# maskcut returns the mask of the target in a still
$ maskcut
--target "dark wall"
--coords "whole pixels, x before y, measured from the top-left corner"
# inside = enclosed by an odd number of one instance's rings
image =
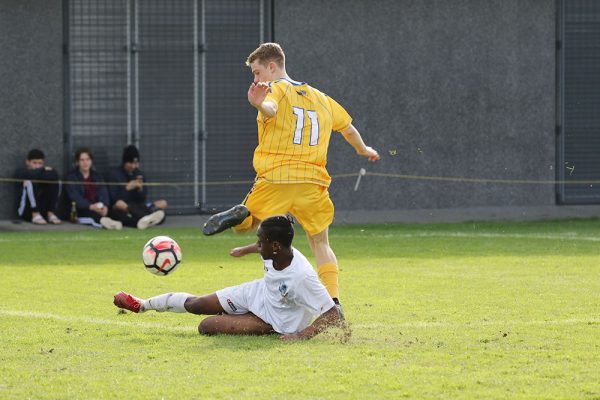
[[[367,165],[338,134],[332,139],[328,166],[331,174],[357,173],[362,166],[369,172],[425,176],[548,181],[555,180],[555,0],[293,0],[275,0],[275,38],[286,50],[288,72],[293,79],[307,81],[339,101],[354,118],[354,123],[368,143],[381,152],[382,160],[377,165]],[[551,205],[555,203],[554,185],[521,184],[469,183],[367,176],[363,178],[358,191],[353,192],[356,177],[334,179],[330,192],[338,210],[363,209],[403,209],[519,205]]]
[[[34,147],[40,147],[46,154],[47,164],[61,168],[63,161],[63,116],[62,67],[62,5],[60,0],[0,0],[0,101],[0,137],[2,141],[0,148],[0,164],[1,178],[11,177],[16,167],[23,165],[28,150]],[[14,207],[14,185],[2,182],[0,188],[0,219],[7,219],[16,214]]]
[[[554,103],[555,99],[555,0],[293,0],[274,0],[274,36],[287,52],[289,74],[295,79],[307,81],[341,102],[354,118],[367,143],[378,149],[382,155],[381,163],[370,165],[358,157],[338,134],[332,140],[329,161],[330,174],[357,174],[362,166],[370,172],[438,177],[550,181],[555,179]],[[61,167],[63,163],[62,4],[60,0],[0,0],[0,138],[0,167],[2,177],[10,176],[16,166],[21,165],[28,149],[39,146],[48,154],[48,164]],[[331,190],[337,210],[443,208],[510,205],[519,206],[551,205],[555,203],[554,185],[526,184],[468,183],[369,176],[362,178],[359,190],[354,192],[355,177],[335,178]],[[0,220],[12,216],[13,185],[0,183]]]

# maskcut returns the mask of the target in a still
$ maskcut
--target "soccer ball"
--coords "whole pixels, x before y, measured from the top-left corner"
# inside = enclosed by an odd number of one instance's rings
[[[172,238],[165,236],[158,236],[149,240],[144,246],[142,256],[143,262],[147,271],[153,274],[163,276],[173,273],[179,265],[182,259],[182,254],[179,246]]]

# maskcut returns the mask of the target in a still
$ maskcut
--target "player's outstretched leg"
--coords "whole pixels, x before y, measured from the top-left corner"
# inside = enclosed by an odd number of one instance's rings
[[[139,313],[151,310],[159,312],[191,313],[201,315],[212,315],[224,312],[216,294],[215,293],[202,296],[196,296],[183,292],[173,292],[163,294],[146,299],[141,299],[124,292],[119,292],[114,297],[114,303],[117,307]]]
[[[187,293],[180,292],[168,293],[153,297],[146,300],[136,297],[124,292],[119,292],[114,297],[113,303],[118,307],[124,309],[137,313],[144,312],[150,310],[154,310],[158,312],[164,312],[166,311],[180,313],[184,313],[189,311],[185,308],[185,303],[188,298],[193,298],[195,297]],[[198,314],[202,314],[206,312],[198,312]]]
[[[214,215],[203,225],[203,233],[206,235],[214,235],[239,224],[251,214],[245,206],[240,204],[235,206],[232,208],[223,212]]]
[[[251,313],[236,315],[229,315],[225,314],[216,293],[202,296],[194,296],[190,294],[181,292],[167,293],[146,299],[141,299],[124,292],[119,292],[114,297],[114,303],[117,307],[137,313],[153,310],[160,312],[167,311],[181,313],[187,312],[200,315],[205,314],[216,315],[203,320],[198,327],[200,333],[208,335],[221,334],[248,335],[262,335],[275,333],[272,326]]]

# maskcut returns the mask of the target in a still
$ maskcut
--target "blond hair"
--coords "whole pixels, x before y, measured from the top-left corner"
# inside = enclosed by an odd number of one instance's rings
[[[245,64],[248,66],[252,63],[257,60],[262,64],[265,65],[270,62],[274,62],[279,66],[277,67],[283,68],[285,64],[285,55],[280,45],[276,43],[263,43],[255,50],[248,56]]]

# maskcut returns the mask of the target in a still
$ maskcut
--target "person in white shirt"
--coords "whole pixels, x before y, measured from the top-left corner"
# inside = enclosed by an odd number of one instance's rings
[[[152,310],[160,312],[188,312],[201,315],[214,315],[203,320],[199,326],[200,333],[209,335],[222,333],[244,335],[257,335],[275,333],[282,334],[282,340],[310,339],[330,326],[341,322],[339,313],[326,289],[320,281],[315,271],[301,252],[291,246],[294,234],[292,223],[286,216],[273,216],[262,221],[257,232],[258,239],[257,246],[264,263],[264,277],[241,285],[229,287],[208,295],[196,296],[186,293],[167,293],[146,300],[137,298],[121,291],[114,296],[114,305],[137,313]]]

